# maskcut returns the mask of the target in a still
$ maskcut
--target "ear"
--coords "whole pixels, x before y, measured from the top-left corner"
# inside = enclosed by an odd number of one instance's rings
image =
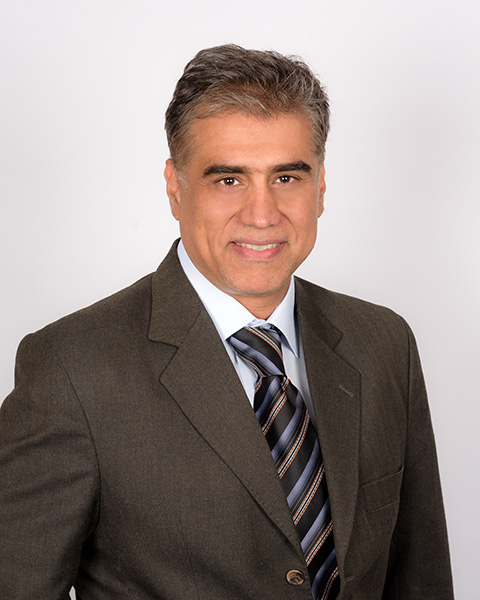
[[[180,210],[182,187],[179,175],[176,171],[171,159],[168,159],[165,166],[164,175],[166,182],[166,191],[169,199],[172,216],[178,221],[180,217]]]
[[[324,197],[326,190],[325,171],[325,167],[323,163],[320,170],[319,187],[319,197],[318,208],[317,219],[323,214],[324,208]]]

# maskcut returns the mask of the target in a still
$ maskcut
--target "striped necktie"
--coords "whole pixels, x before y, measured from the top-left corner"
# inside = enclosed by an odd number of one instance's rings
[[[235,350],[257,373],[254,402],[255,413],[269,445],[300,540],[310,579],[313,598],[317,600],[333,600],[339,593],[340,583],[333,537],[333,528],[322,455],[317,434],[302,397],[300,393],[286,376],[282,357],[279,331],[274,328],[245,327],[228,339]]]

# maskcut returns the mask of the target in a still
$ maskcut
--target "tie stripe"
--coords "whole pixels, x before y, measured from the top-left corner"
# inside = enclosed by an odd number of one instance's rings
[[[303,443],[307,430],[310,420],[308,414],[305,414],[301,429],[298,436],[290,447],[286,456],[281,464],[277,468],[280,479],[285,475],[286,470],[290,467],[298,453]]]
[[[307,509],[309,505],[321,482],[324,472],[324,468],[323,463],[319,469],[315,478],[310,488],[306,494],[305,494],[304,498],[299,507],[292,516],[295,524],[297,524]]]
[[[286,376],[281,350],[280,333],[274,328],[269,329],[252,327],[246,327],[229,338],[230,343],[239,355],[253,368],[257,375],[255,389],[254,410],[270,448],[300,540],[310,578],[314,600],[334,600],[339,593],[340,583],[333,537],[333,529],[323,461],[317,434],[300,393]]]

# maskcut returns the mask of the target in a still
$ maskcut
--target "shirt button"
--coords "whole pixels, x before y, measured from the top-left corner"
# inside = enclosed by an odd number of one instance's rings
[[[305,580],[305,577],[301,571],[294,569],[290,570],[286,573],[286,579],[289,584],[295,586],[299,586],[303,584]]]

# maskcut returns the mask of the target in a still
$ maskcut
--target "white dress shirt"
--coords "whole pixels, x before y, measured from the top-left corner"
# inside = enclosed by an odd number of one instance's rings
[[[295,288],[292,276],[288,290],[284,298],[267,320],[259,319],[254,316],[239,302],[233,297],[223,292],[201,274],[189,257],[181,240],[177,249],[179,261],[186,275],[204,305],[216,328],[231,360],[252,406],[254,402],[254,392],[256,380],[256,375],[253,369],[242,359],[238,356],[228,340],[231,335],[246,326],[260,326],[268,324],[276,326],[282,333],[281,339],[283,359],[287,376],[290,380],[300,391],[306,404],[312,419],[314,419],[307,379],[302,345],[295,315]]]

